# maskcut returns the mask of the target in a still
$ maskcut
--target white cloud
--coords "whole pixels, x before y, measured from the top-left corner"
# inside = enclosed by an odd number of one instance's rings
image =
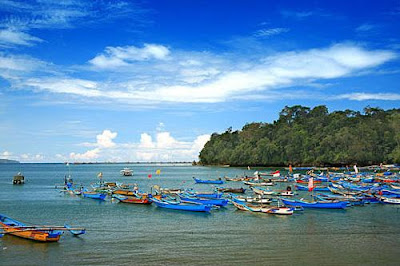
[[[30,35],[24,32],[20,31],[16,29],[7,28],[5,29],[0,29],[0,47],[3,46],[7,47],[10,46],[20,45],[25,46],[31,46],[38,42],[42,42],[42,40],[41,39]]]
[[[2,158],[7,159],[9,159],[12,154],[12,153],[8,151],[5,151],[1,153]]]
[[[110,148],[115,146],[115,144],[113,141],[113,139],[117,137],[117,132],[112,132],[109,130],[104,130],[102,134],[97,135],[97,143],[99,147],[104,148]]]
[[[373,24],[367,23],[365,23],[356,28],[356,31],[359,32],[365,32],[370,31],[377,28],[378,26]]]
[[[144,44],[144,48],[139,48],[134,46],[118,47],[106,47],[105,52],[97,56],[89,61],[89,63],[98,68],[105,69],[110,69],[118,67],[126,66],[130,63],[137,61],[142,61],[154,59],[162,60],[166,59],[170,52],[168,48],[162,45],[152,44]]]
[[[288,32],[290,30],[287,28],[271,28],[267,29],[261,29],[255,32],[254,35],[256,37],[269,37],[275,35],[279,35],[279,34]]]
[[[152,137],[150,135],[146,133],[142,133],[141,136],[140,141],[139,148],[145,148],[143,149],[150,148],[154,148],[155,146],[155,145],[152,140]]]
[[[340,99],[346,99],[359,101],[372,100],[383,100],[392,101],[390,100],[396,101],[400,100],[400,94],[396,93],[348,93],[350,94],[345,94],[339,95],[335,98]]]
[[[0,26],[12,26],[29,29],[36,28],[56,28],[60,29],[67,28],[72,28],[78,25],[84,24],[103,23],[125,17],[129,17],[132,22],[138,22],[143,20],[142,14],[147,13],[144,9],[139,7],[136,3],[129,1],[116,1],[112,0],[90,1],[68,0],[69,1],[49,0],[25,1],[24,3],[14,1],[2,0],[0,6],[0,11],[7,12],[13,16],[7,16],[1,21]]]
[[[131,55],[131,59],[136,58],[135,52],[127,53],[124,49],[118,57],[131,67],[122,69],[128,73],[113,75],[115,68],[110,74],[110,78],[105,82],[98,80],[88,80],[72,78],[32,78],[24,80],[13,86],[25,89],[29,88],[38,91],[47,91],[57,94],[68,94],[90,98],[108,100],[132,105],[140,103],[150,105],[161,102],[190,103],[213,103],[239,99],[246,96],[249,100],[253,95],[265,95],[273,93],[284,87],[291,87],[332,79],[358,75],[366,70],[379,66],[397,57],[394,52],[387,50],[369,50],[358,45],[346,43],[347,44],[338,44],[325,48],[280,53],[266,57],[259,56],[258,60],[251,60],[231,58],[228,56],[222,57],[210,54],[196,54],[193,60],[207,62],[208,66],[204,68],[197,66],[180,64],[175,62],[186,62],[191,53],[180,52],[171,55],[169,60],[158,60],[137,66],[137,62],[127,60]],[[15,63],[14,68],[23,67]],[[134,47],[134,51],[142,49]],[[2,65],[0,56],[0,69]],[[117,56],[118,52],[112,55]]]
[[[101,151],[100,148],[94,148],[96,149],[89,150],[84,153],[77,153],[71,152],[69,157],[73,160],[79,160],[77,161],[84,160],[91,160],[96,159],[100,157],[100,155],[99,155]]]

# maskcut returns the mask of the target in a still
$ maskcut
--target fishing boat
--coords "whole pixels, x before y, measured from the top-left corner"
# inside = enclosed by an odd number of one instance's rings
[[[185,203],[178,201],[162,199],[161,197],[157,198],[158,197],[153,197],[152,200],[153,202],[157,207],[170,209],[187,211],[202,212],[210,212],[212,208],[212,205],[199,204],[193,203]]]
[[[185,195],[191,197],[207,198],[216,199],[220,199],[222,197],[223,193],[207,192],[196,192],[192,190],[188,190],[182,193]]]
[[[272,182],[256,182],[244,181],[243,183],[250,186],[272,186],[275,184]]]
[[[131,176],[133,175],[133,171],[129,168],[125,167],[127,168],[125,168],[122,170],[120,170],[120,174],[124,176]]]
[[[260,195],[257,197],[247,196],[249,197],[239,196],[231,194],[230,197],[236,201],[246,202],[250,203],[265,204],[269,204],[273,201],[272,200],[271,198],[264,198]]]
[[[299,206],[305,208],[317,208],[336,209],[345,209],[347,205],[347,202],[339,201],[322,201],[310,202],[302,200],[290,199],[281,198],[281,201],[287,206]]]
[[[216,189],[219,191],[225,193],[245,193],[246,189],[242,188],[225,188],[221,187]]]
[[[284,215],[292,215],[294,212],[294,208],[286,207],[272,207],[268,208],[263,208],[261,211],[265,213],[271,214]]]
[[[25,180],[24,175],[23,176],[21,172],[19,172],[14,176],[13,177],[13,183],[14,185],[19,184],[24,184]]]
[[[233,182],[243,181],[244,179],[244,177],[230,178],[226,176],[224,177],[226,181],[235,181]]]
[[[193,178],[196,183],[207,184],[222,184],[225,182],[221,179],[213,180],[204,180],[193,177]]]
[[[392,204],[400,204],[400,197],[387,197],[381,196],[377,198],[383,203]]]
[[[146,194],[142,195],[137,195],[133,196],[133,195],[128,196],[117,194],[113,194],[112,197],[117,199],[121,202],[125,203],[138,204],[151,204],[152,202],[151,198]]]
[[[83,198],[84,197],[93,199],[104,200],[105,200],[106,196],[106,194],[92,191],[82,191]]]
[[[330,191],[328,187],[313,186],[313,191]],[[294,187],[298,190],[303,191],[307,191],[309,190],[308,186],[300,185],[298,184]]]
[[[264,206],[258,205],[249,204],[247,203],[235,200],[232,200],[231,202],[237,209],[245,211],[257,212],[261,212],[263,207]]]
[[[56,228],[40,226],[28,226],[23,223],[6,216],[0,213],[0,224],[2,227],[3,233],[14,235],[23,238],[44,242],[57,242],[60,238],[63,233],[60,228]]]
[[[260,187],[251,187],[251,190],[253,190],[253,192],[259,195],[273,195],[277,193],[273,191],[266,188]]]
[[[214,199],[208,198],[208,199],[197,197],[190,197],[183,195],[185,194],[181,194],[179,195],[181,202],[186,202],[199,203],[207,205],[211,205],[223,207],[227,205],[228,204],[228,200],[226,199]]]

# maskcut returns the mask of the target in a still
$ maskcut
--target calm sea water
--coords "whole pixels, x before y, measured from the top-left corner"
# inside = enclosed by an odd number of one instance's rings
[[[347,210],[308,210],[292,216],[277,216],[237,211],[232,205],[209,214],[167,210],[155,207],[118,203],[108,199],[104,202],[67,195],[54,188],[56,184],[62,184],[64,175],[68,173],[68,167],[62,164],[0,164],[0,212],[18,220],[38,224],[62,225],[66,222],[70,224],[87,228],[87,233],[81,237],[73,237],[65,233],[58,243],[38,243],[7,235],[0,239],[0,265],[203,265],[280,265],[284,264],[299,265],[317,265],[369,264],[400,265],[400,207],[391,205],[375,204],[351,208]],[[138,184],[142,190],[150,191],[150,186],[157,184],[163,187],[190,187],[200,190],[212,190],[212,185],[195,185],[191,177],[210,178],[248,174],[255,172],[240,168],[231,168],[176,166],[95,164],[97,165],[70,165],[70,172],[75,182],[87,185],[97,180],[97,172],[103,172],[103,180]],[[27,184],[20,186],[11,185],[11,178],[19,171],[23,172]],[[134,170],[134,177],[121,177],[118,171],[127,166]],[[238,187],[242,185],[235,182],[229,182],[225,186]],[[156,169],[161,169],[161,175],[155,175]],[[148,174],[152,174],[152,179],[147,178]]]

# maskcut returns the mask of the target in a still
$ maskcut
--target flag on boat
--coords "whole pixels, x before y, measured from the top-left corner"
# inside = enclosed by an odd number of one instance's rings
[[[102,178],[103,175],[102,172],[99,172],[97,176],[98,178]]]
[[[360,173],[359,172],[358,169],[356,165],[354,165],[354,169],[356,174]]]
[[[249,165],[247,168],[249,170],[251,170]]]
[[[161,170],[159,168],[157,171],[156,169],[156,174],[159,175],[161,174]]]
[[[148,178],[151,178],[153,176],[150,174],[149,173]]]
[[[308,189],[310,193],[314,188],[313,179],[313,178],[314,177],[310,177],[309,180],[308,185]]]
[[[293,170],[292,165],[289,165],[289,173],[293,173]]]

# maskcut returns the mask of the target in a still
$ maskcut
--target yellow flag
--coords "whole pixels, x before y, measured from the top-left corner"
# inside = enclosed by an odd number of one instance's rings
[[[160,175],[161,171],[159,168],[157,171],[156,169],[156,174],[159,175]]]

